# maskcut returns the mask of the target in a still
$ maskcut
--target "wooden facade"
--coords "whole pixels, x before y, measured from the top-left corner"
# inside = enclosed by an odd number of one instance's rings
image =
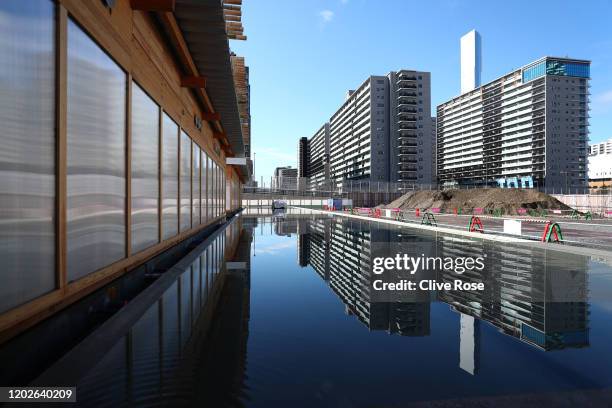
[[[214,103],[207,95],[204,81],[197,71],[171,12],[164,9],[172,6],[173,1],[132,2],[128,0],[117,0],[112,7],[107,7],[102,0],[56,0],[56,127],[56,217],[55,221],[56,269],[56,288],[52,291],[0,314],[0,343],[10,338],[174,245],[207,227],[224,219],[224,213],[165,240],[161,239],[161,210],[158,214],[160,225],[159,243],[137,253],[132,253],[130,228],[131,176],[131,139],[130,112],[132,89],[132,81],[138,84],[161,109],[160,118],[164,112],[211,158],[219,165],[226,181],[224,196],[226,210],[236,210],[240,204],[239,192],[243,177],[235,167],[225,165],[225,158],[232,153],[231,145],[225,137],[219,115],[215,113]],[[125,178],[126,191],[125,209],[126,257],[74,281],[68,281],[66,269],[67,246],[66,219],[67,105],[67,25],[69,20],[74,21],[107,53],[127,75]],[[156,6],[158,11],[146,10],[147,4]],[[162,187],[159,192],[161,202]],[[161,188],[161,170],[159,174]]]

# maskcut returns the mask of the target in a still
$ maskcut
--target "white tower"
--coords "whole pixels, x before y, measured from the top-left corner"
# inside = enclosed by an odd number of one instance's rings
[[[460,38],[461,55],[461,94],[468,92],[480,86],[481,84],[481,38],[479,33],[476,30],[472,30]]]

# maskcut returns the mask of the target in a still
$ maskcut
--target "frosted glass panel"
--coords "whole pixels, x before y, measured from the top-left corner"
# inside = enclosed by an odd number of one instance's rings
[[[169,238],[177,234],[178,230],[178,146],[179,140],[178,125],[168,116],[164,112],[163,116],[162,129],[163,142],[162,143],[162,170],[163,174],[162,187],[163,198],[162,201],[162,225],[163,239]]]
[[[54,26],[53,3],[48,0],[1,0],[0,5],[0,242],[0,257],[2,264],[0,271],[0,313],[55,289],[54,205],[55,193],[55,143],[54,44]]]
[[[199,146],[195,143],[193,143],[193,158],[192,181],[192,220],[194,226],[200,224],[200,150]]]
[[[158,223],[159,203],[159,182],[158,178],[159,162],[159,108],[151,98],[137,85],[132,83],[132,92],[131,173],[132,180],[131,185],[131,234],[132,254],[140,251],[158,242],[159,227]]]
[[[192,148],[191,144],[191,140],[185,132],[181,131],[181,139],[180,182],[180,194],[181,198],[180,203],[181,208],[180,219],[180,232],[190,229],[191,227],[191,152]]]
[[[75,280],[123,258],[125,253],[125,141],[126,75],[71,19],[68,24],[68,56],[67,73],[68,87],[67,124],[67,264],[69,280]]]
[[[212,193],[212,180],[211,175],[212,171],[211,166],[211,162],[210,157],[206,156],[207,167],[206,168],[206,192],[207,214],[207,220],[210,220],[212,217],[212,199],[211,201]]]
[[[201,174],[201,220],[203,224],[207,221],[206,206],[206,160],[207,160],[205,152],[201,149],[201,170],[200,168]]]
[[[213,209],[214,207],[213,213],[213,217],[217,218],[218,212],[218,177],[217,166],[216,162],[213,161]]]

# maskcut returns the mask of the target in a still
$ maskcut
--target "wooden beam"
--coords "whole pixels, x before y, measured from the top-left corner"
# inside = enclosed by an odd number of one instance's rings
[[[145,11],[152,12],[174,12],[176,0],[131,0],[130,3],[132,9],[135,10]]]
[[[67,232],[66,228],[67,218],[67,104],[67,35],[68,13],[66,8],[61,3],[58,7],[58,18],[56,44],[56,67],[57,71],[56,78],[56,170],[56,274],[56,286],[63,291],[67,284]]]
[[[202,120],[209,121],[219,121],[220,119],[220,114],[217,112],[204,112],[202,118]]]
[[[229,15],[233,16],[240,17],[242,14],[241,10],[231,9],[224,9],[223,11],[224,15],[228,16]]]
[[[163,170],[164,172],[163,162],[163,108],[159,107],[158,110],[158,243],[163,242],[163,207],[162,203],[164,195],[163,191],[165,187],[163,181]]]
[[[173,13],[167,12],[158,12],[157,16],[160,22],[165,29],[169,37],[175,51],[178,55],[184,70],[184,71],[190,75],[197,76],[199,75],[198,71]],[[194,91],[200,102],[202,104],[203,110],[210,111],[214,111],[211,100],[204,88],[195,88]]]
[[[181,77],[181,85],[182,87],[191,88],[199,88],[201,89],[206,87],[206,78],[202,76],[197,76],[194,75],[190,76],[185,76]]]
[[[131,231],[132,191],[132,117],[132,77],[131,73],[128,73],[126,99],[126,120],[125,124],[126,126],[125,133],[126,137],[125,154],[125,186],[126,190],[125,211],[125,234],[125,253],[127,258],[131,257],[132,237]]]
[[[221,132],[213,131],[213,138],[220,140],[222,140],[227,137],[226,136],[225,132]]]
[[[242,16],[242,10],[226,9],[225,10],[224,8],[223,13],[225,16],[234,16],[238,17]]]

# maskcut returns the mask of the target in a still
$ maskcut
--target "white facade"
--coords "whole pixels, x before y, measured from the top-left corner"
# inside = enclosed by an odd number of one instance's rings
[[[590,145],[590,154],[588,158],[588,176],[590,181],[607,181],[612,180],[612,138],[604,142]]]
[[[592,155],[605,154],[612,154],[612,139],[607,140],[607,141],[590,145],[589,147],[591,156]]]
[[[482,63],[481,52],[481,39],[480,34],[475,30],[473,30],[462,36],[460,41],[461,55],[461,94],[471,91],[481,85],[481,68]]]

